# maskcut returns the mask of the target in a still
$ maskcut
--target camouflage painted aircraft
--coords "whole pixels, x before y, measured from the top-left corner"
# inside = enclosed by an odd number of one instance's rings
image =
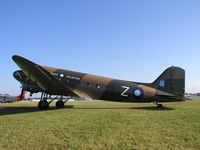
[[[49,67],[42,66],[28,60],[22,57],[15,55],[12,57],[14,61],[22,70],[15,71],[13,74],[14,78],[19,81],[22,85],[22,90],[26,90],[32,94],[34,93],[41,92],[41,99],[38,105],[38,109],[48,109],[49,105],[54,99],[54,97],[51,101],[47,101],[47,96],[53,95],[60,96],[60,100],[56,101],[56,108],[63,108],[66,101],[63,101],[63,96],[82,98],[94,99],[101,100],[123,102],[151,102],[155,103],[158,107],[162,107],[162,104],[158,104],[158,102],[175,102],[184,101],[185,85],[185,71],[181,68],[172,66],[172,67],[166,69],[154,82],[150,83],[143,83],[120,80],[104,77],[82,73],[60,69]]]

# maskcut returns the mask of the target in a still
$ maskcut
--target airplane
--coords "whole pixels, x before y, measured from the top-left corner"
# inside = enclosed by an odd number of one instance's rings
[[[105,77],[83,73],[39,65],[27,59],[20,56],[14,55],[12,58],[15,63],[22,69],[18,70],[13,73],[14,78],[19,81],[22,85],[22,91],[27,91],[31,94],[41,92],[41,98],[38,104],[38,108],[41,110],[45,110],[49,108],[49,104],[57,98],[59,97],[59,99],[56,103],[56,108],[63,108],[65,104],[70,97],[82,98],[101,100],[110,101],[123,102],[148,103],[152,102],[157,105],[158,109],[163,107],[163,105],[158,103],[165,102],[178,102],[185,101],[184,95],[185,91],[185,70],[179,67],[172,66],[166,69],[154,82],[150,83],[146,83],[136,82],[121,80]],[[57,96],[48,101],[47,100],[48,96],[51,98],[52,95]],[[63,96],[69,97],[66,101],[63,101]]]
[[[0,94],[0,103],[11,103],[16,101],[16,97],[15,96],[11,96],[8,94]]]

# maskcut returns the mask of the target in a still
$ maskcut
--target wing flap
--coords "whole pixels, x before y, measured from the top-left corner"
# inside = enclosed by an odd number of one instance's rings
[[[72,92],[74,91],[65,85],[65,84],[55,77],[49,72],[41,66],[32,62],[31,61],[19,56],[14,55],[13,58],[14,62],[19,66],[26,75],[42,89],[47,93],[53,95],[57,95],[74,96],[79,97],[76,93]]]

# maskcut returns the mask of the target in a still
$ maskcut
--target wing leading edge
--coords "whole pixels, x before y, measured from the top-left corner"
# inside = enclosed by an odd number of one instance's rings
[[[76,93],[72,92],[74,91],[72,90],[60,81],[49,72],[41,66],[32,62],[31,61],[19,56],[15,55],[12,58],[14,61],[22,70],[32,81],[36,83],[37,86],[41,88],[44,92],[53,95],[57,95],[74,96],[79,97]]]

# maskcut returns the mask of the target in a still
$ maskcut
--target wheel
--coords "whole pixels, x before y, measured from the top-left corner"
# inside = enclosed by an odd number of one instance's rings
[[[62,100],[58,100],[56,103],[56,107],[59,108],[63,108],[64,106],[64,102]]]
[[[38,108],[41,110],[45,110],[49,108],[49,104],[47,100],[40,100],[38,104]]]
[[[163,105],[162,104],[158,104],[157,107],[159,108],[163,108]]]

